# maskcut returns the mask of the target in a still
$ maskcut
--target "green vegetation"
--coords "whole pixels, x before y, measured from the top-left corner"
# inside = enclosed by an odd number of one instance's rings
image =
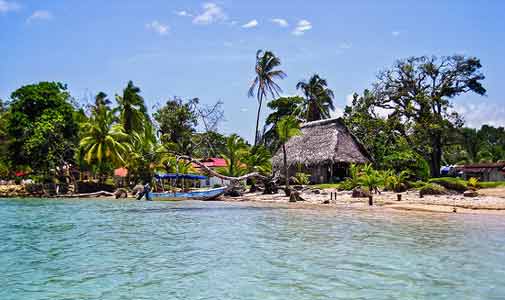
[[[278,123],[276,128],[278,137],[282,147],[283,155],[283,161],[285,184],[286,190],[286,194],[289,195],[289,169],[287,163],[287,154],[285,145],[288,140],[292,137],[300,135],[301,131],[299,125],[299,121],[295,117],[291,116],[284,116]]]
[[[442,186],[449,190],[460,191],[458,192],[463,192],[468,189],[467,188],[467,182],[464,180],[457,178],[448,177],[445,177],[441,178],[434,178],[429,180],[430,183],[434,183]]]
[[[281,60],[270,51],[258,50],[255,59],[255,77],[248,91],[250,97],[255,97],[258,103],[253,146],[237,134],[223,135],[218,129],[224,115],[219,101],[214,105],[205,105],[197,98],[174,97],[155,107],[150,115],[140,88],[130,80],[112,102],[103,91],[98,93],[89,106],[80,105],[68,92],[66,85],[56,82],[42,82],[21,87],[12,93],[8,102],[0,100],[0,178],[15,179],[14,173],[22,170],[38,182],[62,182],[71,178],[74,171],[86,172],[98,183],[111,182],[116,168],[128,168],[127,183],[134,184],[150,180],[155,172],[195,172],[189,162],[175,159],[180,155],[197,158],[222,157],[227,161],[227,167],[218,170],[222,175],[237,176],[255,172],[270,176],[272,172],[271,157],[281,149],[284,160],[283,171],[288,192],[290,179],[297,184],[308,184],[310,175],[299,170],[292,178],[288,178],[286,141],[300,133],[300,123],[330,118],[334,109],[334,93],[325,79],[316,74],[295,86],[302,96],[278,97],[282,90],[278,82],[287,76],[280,68]],[[452,56],[448,57],[414,57],[397,61],[394,66],[380,73],[372,87],[361,94],[354,94],[352,103],[345,108],[343,119],[352,133],[359,139],[373,158],[373,164],[351,166],[349,176],[342,183],[313,186],[321,188],[329,187],[350,190],[360,186],[376,193],[381,189],[400,192],[412,187],[434,193],[443,188],[450,190],[463,191],[469,188],[505,187],[505,182],[479,182],[475,179],[439,178],[440,164],[491,162],[505,160],[505,129],[484,125],[479,129],[465,128],[462,118],[452,110],[452,100],[461,95],[469,93],[485,96],[486,91],[482,84],[484,77],[479,59],[472,57]],[[261,111],[264,101],[271,111],[264,122],[263,133],[259,132]],[[249,178],[248,182],[253,190],[256,182]]]
[[[282,90],[279,85],[274,81],[277,79],[282,79],[286,77],[286,74],[281,70],[277,69],[281,63],[279,58],[274,55],[271,51],[258,50],[256,54],[255,77],[251,85],[248,93],[251,98],[256,94],[258,105],[258,109],[256,121],[254,145],[255,147],[257,145],[259,134],[259,122],[263,100],[265,100],[269,94],[273,98],[278,97]]]

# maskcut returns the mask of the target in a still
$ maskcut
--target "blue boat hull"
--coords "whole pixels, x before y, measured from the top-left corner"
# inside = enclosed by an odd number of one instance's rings
[[[158,201],[167,201],[190,200],[213,200],[225,193],[226,187],[221,187],[223,188],[218,188],[206,190],[199,191],[181,192],[153,192],[149,193],[151,200]]]

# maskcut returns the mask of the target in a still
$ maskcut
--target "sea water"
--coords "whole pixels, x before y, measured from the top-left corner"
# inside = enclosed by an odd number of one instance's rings
[[[310,209],[265,207],[244,203],[198,202],[149,202],[125,200],[0,199],[0,300],[113,299],[403,299],[505,299],[505,216],[390,212],[380,208],[360,210],[342,208]]]

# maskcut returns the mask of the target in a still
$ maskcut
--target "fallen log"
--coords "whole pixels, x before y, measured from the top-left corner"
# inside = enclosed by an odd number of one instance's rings
[[[100,192],[88,193],[75,194],[67,195],[58,195],[55,197],[62,198],[87,198],[102,197],[106,197],[115,196],[115,194],[110,192],[104,191],[98,191]]]

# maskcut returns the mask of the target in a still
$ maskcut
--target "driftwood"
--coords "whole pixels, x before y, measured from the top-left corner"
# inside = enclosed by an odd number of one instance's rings
[[[207,173],[215,177],[217,177],[224,180],[228,180],[235,184],[241,181],[247,180],[249,178],[258,178],[264,180],[269,178],[257,172],[250,173],[242,176],[236,177],[226,176],[219,173],[206,166],[206,165],[197,160],[192,158],[189,156],[181,155],[177,155],[177,160],[182,159],[196,164],[203,168],[206,172]]]
[[[55,197],[64,198],[85,198],[100,197],[105,196],[103,197],[115,196],[115,194],[110,192],[104,191],[100,191],[98,192],[90,193],[86,193],[67,195],[59,195]]]

